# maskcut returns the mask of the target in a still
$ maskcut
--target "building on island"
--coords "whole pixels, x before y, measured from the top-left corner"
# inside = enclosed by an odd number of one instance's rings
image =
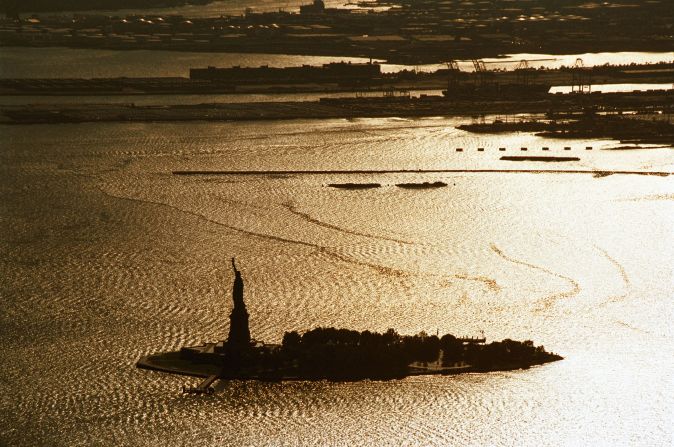
[[[235,85],[262,84],[274,84],[331,83],[340,84],[358,82],[365,82],[380,79],[382,75],[380,63],[373,63],[332,62],[319,66],[305,65],[294,67],[270,67],[266,65],[259,67],[245,67],[237,66],[225,68],[210,66],[206,68],[190,68],[190,79],[194,81],[207,81]]]

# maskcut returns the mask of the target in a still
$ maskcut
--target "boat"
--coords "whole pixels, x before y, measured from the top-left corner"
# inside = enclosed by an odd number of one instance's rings
[[[327,185],[330,187],[342,189],[351,189],[355,190],[360,189],[368,189],[377,188],[382,185],[378,183],[332,183]]]
[[[408,189],[426,189],[444,187],[448,184],[441,181],[437,181],[432,183],[431,182],[415,183],[399,183],[395,185],[398,187]]]
[[[499,159],[505,161],[524,161],[547,162],[559,162],[580,161],[580,157],[571,157],[549,156],[504,156]]]

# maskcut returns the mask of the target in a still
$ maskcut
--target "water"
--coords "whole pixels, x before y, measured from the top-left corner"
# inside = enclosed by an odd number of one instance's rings
[[[472,135],[453,128],[468,119],[425,118],[226,123],[172,123],[0,126],[0,331],[4,345],[0,355],[0,443],[12,445],[496,445],[670,445],[674,439],[674,332],[672,328],[674,284],[674,177],[556,174],[439,174],[180,177],[171,175],[173,169],[465,169],[488,168],[674,170],[672,148],[618,149],[620,142],[548,140],[525,133],[498,136]],[[232,255],[243,272],[253,336],[273,343],[286,331],[329,325],[382,331],[391,326],[408,335],[420,331],[474,335],[483,329],[489,339],[530,339],[567,358],[563,361],[523,371],[441,377],[416,377],[393,381],[264,383],[234,381],[220,384],[214,397],[181,396],[180,387],[196,380],[134,369],[134,363],[141,355],[223,337],[227,334]],[[524,145],[530,154],[570,154],[579,156],[582,161],[556,165],[499,161],[501,145],[514,154]],[[384,187],[366,191],[335,190],[324,185],[341,181],[377,181]],[[394,183],[411,180],[448,182],[447,188],[419,191],[396,189]]]
[[[106,77],[188,77],[190,68],[213,66],[221,67],[242,66],[254,67],[265,65],[276,67],[299,66],[304,64],[317,65],[333,62],[348,61],[355,63],[369,62],[368,58],[262,54],[218,53],[139,50],[125,51],[97,49],[78,49],[55,47],[42,48],[2,47],[0,51],[0,78],[83,78]],[[534,67],[558,68],[563,65],[572,66],[577,57],[582,57],[585,66],[638,63],[642,64],[674,61],[674,54],[670,52],[618,52],[572,55],[522,54],[507,55],[501,58],[485,59],[488,68],[512,70],[524,59],[531,60],[530,65]],[[382,72],[389,73],[404,70],[413,70],[430,72],[447,67],[443,64],[411,65],[402,65],[382,63]],[[473,71],[472,61],[458,61],[462,71]]]
[[[213,66],[219,67],[268,65],[273,67],[300,66],[304,64],[317,65],[338,61],[366,62],[370,59],[337,57],[265,54],[212,53],[136,50],[127,51],[60,48],[62,47],[44,48],[2,47],[0,51],[0,78],[70,78],[123,77],[189,77],[189,68]]]

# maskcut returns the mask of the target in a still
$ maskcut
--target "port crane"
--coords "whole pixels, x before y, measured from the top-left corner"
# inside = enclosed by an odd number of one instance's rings
[[[514,70],[516,74],[517,80],[517,84],[525,85],[529,85],[531,78],[535,76],[536,72],[534,68],[530,66],[528,60],[521,60],[517,65]]]
[[[496,64],[504,65],[505,64],[517,64],[515,70],[521,69],[530,70],[535,70],[531,63],[536,62],[553,61],[558,60],[553,58],[540,58],[538,59],[524,59],[517,61],[514,60],[510,61],[499,61],[501,60],[486,61],[479,59],[471,59],[470,61],[473,66],[473,71],[479,73],[484,73],[493,71],[488,68],[487,65]],[[445,63],[450,72],[457,72],[461,71],[459,61],[451,59]]]
[[[449,76],[448,85],[448,89],[451,90],[459,85],[459,78],[461,74],[460,68],[456,60],[451,60],[446,63],[448,70]]]
[[[474,70],[477,75],[478,82],[480,86],[484,86],[487,82],[487,78],[489,74],[494,73],[492,71],[487,69],[485,61],[476,59],[470,61],[472,61],[474,68]]]
[[[490,61],[478,60],[477,59],[471,60],[476,71],[489,71],[486,66],[492,64],[517,64],[515,69],[536,69],[529,63],[538,62],[554,61],[558,59],[552,58],[540,58],[536,59],[522,59],[518,61],[514,60],[506,61],[494,60]]]
[[[551,58],[542,58],[538,59],[523,59],[519,61],[486,61],[479,59],[470,59],[473,66],[473,70],[476,75],[477,83],[481,86],[485,86],[494,74],[494,70],[489,69],[487,66],[493,64],[516,64],[514,71],[516,74],[518,84],[528,85],[532,77],[536,75],[536,70],[530,63],[534,62],[553,61],[557,59]],[[457,60],[451,60],[446,63],[448,70],[449,77],[448,84],[449,89],[457,87],[462,72]]]
[[[582,58],[577,58],[572,68],[572,92],[576,93],[591,93],[591,89],[592,77],[591,72],[584,64]]]

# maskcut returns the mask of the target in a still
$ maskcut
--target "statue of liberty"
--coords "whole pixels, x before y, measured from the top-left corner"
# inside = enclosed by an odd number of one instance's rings
[[[230,328],[227,343],[230,346],[246,347],[250,345],[250,334],[248,322],[249,316],[244,302],[243,295],[244,285],[240,271],[237,270],[234,257],[232,260],[232,265],[234,270],[235,276],[233,287],[233,293],[232,297],[234,306],[230,315]]]

